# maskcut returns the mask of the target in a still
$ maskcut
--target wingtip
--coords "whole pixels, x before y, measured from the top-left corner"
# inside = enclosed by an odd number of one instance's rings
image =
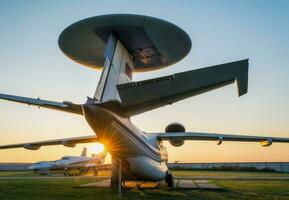
[[[238,93],[239,97],[247,93],[248,91],[248,73],[249,63],[249,59],[245,59],[240,62],[240,70],[236,78],[238,89]]]

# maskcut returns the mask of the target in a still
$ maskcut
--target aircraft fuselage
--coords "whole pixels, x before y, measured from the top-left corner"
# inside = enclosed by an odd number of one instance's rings
[[[99,141],[105,145],[113,160],[116,159],[120,159],[123,161],[124,171],[129,174],[130,179],[127,177],[126,179],[140,180],[157,181],[164,179],[168,169],[166,164],[168,159],[166,149],[157,139],[156,135],[152,134],[147,134],[138,129],[131,121],[129,118],[122,116],[102,106],[102,104],[83,104],[83,113],[88,123],[96,134]]]

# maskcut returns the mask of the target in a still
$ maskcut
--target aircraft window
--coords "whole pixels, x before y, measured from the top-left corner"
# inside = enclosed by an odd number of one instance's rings
[[[62,160],[68,160],[70,158],[66,157],[63,157]]]

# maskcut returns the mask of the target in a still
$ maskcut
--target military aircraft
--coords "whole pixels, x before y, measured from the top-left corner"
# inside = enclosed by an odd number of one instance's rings
[[[50,170],[57,170],[64,169],[64,174],[67,175],[68,173],[67,171],[74,168],[83,169],[82,171],[88,171],[90,167],[95,169],[94,173],[97,174],[97,168],[104,164],[105,158],[107,153],[105,151],[98,154],[92,154],[92,157],[88,157],[87,154],[87,149],[88,148],[84,147],[80,156],[65,156],[58,160],[52,161],[40,161],[33,164],[28,167],[29,170],[34,170],[32,171],[38,172],[42,174],[50,174]]]
[[[76,62],[94,69],[103,69],[94,96],[81,105],[67,101],[57,102],[4,94],[0,94],[1,99],[72,113],[84,116],[95,134],[83,137],[58,139],[45,141],[0,146],[1,149],[24,147],[25,149],[36,150],[42,146],[55,145],[61,145],[72,147],[79,143],[99,142],[104,144],[112,157],[112,166],[111,187],[119,186],[124,181],[129,180],[152,181],[160,181],[165,180],[169,187],[173,187],[174,183],[173,176],[167,168],[168,154],[162,142],[167,140],[174,146],[182,146],[185,140],[197,140],[216,141],[218,145],[225,141],[260,142],[262,146],[268,146],[275,142],[289,142],[289,138],[283,138],[264,136],[249,136],[245,135],[187,132],[181,123],[172,123],[165,128],[165,132],[151,133],[146,133],[137,128],[131,121],[131,117],[197,95],[237,82],[239,96],[246,94],[248,85],[248,59],[242,60],[174,74],[162,77],[139,81],[132,81],[133,72],[142,72],[160,69],[172,65],[186,56],[191,48],[191,40],[184,30],[169,22],[149,16],[126,14],[113,14],[93,17],[76,22],[65,29],[61,34],[58,41],[59,47],[65,55]]]

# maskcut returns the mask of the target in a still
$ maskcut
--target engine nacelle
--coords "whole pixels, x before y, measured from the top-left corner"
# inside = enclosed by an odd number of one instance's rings
[[[171,132],[185,132],[185,127],[181,124],[177,122],[172,122],[174,123],[170,123],[165,129],[165,131],[166,133]]]
[[[169,141],[172,146],[179,147],[183,145],[184,144],[184,140],[169,140]]]
[[[271,138],[267,138],[267,139],[260,142],[263,147],[267,147],[272,145],[273,142]]]
[[[66,147],[71,147],[72,148],[76,146],[76,144],[68,141],[63,141],[60,143]]]
[[[184,132],[185,132],[185,127],[181,124],[177,122],[172,122],[174,123],[170,123],[165,129],[165,132],[167,133]],[[179,147],[183,145],[184,144],[184,140],[174,139],[170,139],[169,141],[172,146]]]
[[[30,144],[24,144],[23,147],[24,148],[28,150],[36,150],[40,149],[41,146],[38,146]]]

